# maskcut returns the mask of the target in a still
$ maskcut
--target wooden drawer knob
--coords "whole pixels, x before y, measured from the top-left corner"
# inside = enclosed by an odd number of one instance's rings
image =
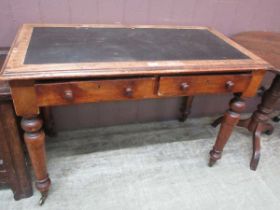
[[[183,83],[181,83],[180,88],[180,89],[184,91],[188,89],[189,87],[189,85],[185,82]]]
[[[228,91],[232,91],[234,87],[235,83],[234,85],[234,82],[230,81],[227,81],[225,85],[225,87]]]
[[[125,96],[130,97],[132,97],[133,93],[133,89],[131,87],[127,87],[127,89],[126,87],[124,92]]]
[[[68,89],[64,91],[64,98],[67,100],[73,100],[74,96],[73,95],[73,91],[69,89]]]

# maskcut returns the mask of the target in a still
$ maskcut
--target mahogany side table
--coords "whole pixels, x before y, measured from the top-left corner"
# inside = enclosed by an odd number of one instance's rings
[[[271,86],[263,95],[262,100],[257,109],[252,115],[249,119],[242,120],[236,125],[247,128],[251,132],[253,136],[252,140],[253,144],[253,151],[250,166],[251,170],[256,170],[257,168],[260,157],[260,148],[261,150],[260,138],[262,133],[271,134],[273,131],[273,126],[268,123],[271,114],[276,103],[280,97],[280,33],[272,32],[246,32],[235,35],[233,38],[235,41],[242,45],[267,61],[273,66],[271,70],[276,74]],[[226,142],[223,142],[221,145],[216,144],[213,149],[210,153],[211,156],[210,161],[210,166],[214,164],[221,156],[221,152]],[[215,127],[221,122],[223,118],[219,118],[211,124]],[[214,154],[216,149],[219,153]]]
[[[45,145],[45,135],[42,128],[43,122],[39,116],[41,107],[55,106],[106,101],[146,99],[179,96],[193,96],[201,94],[237,94],[230,103],[230,110],[226,112],[217,142],[225,142],[229,137],[233,128],[239,121],[240,113],[245,107],[244,99],[255,95],[267,69],[271,68],[268,63],[215,30],[204,27],[137,26],[103,25],[51,25],[29,24],[23,26],[18,33],[0,76],[1,80],[9,81],[11,88],[14,105],[17,115],[22,117],[21,127],[25,131],[24,136],[36,178],[36,186],[42,195],[39,203],[43,204],[48,193],[51,182],[47,171]]]

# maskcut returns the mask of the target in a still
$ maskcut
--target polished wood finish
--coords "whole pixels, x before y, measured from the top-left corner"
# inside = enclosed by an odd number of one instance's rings
[[[274,32],[254,31],[250,31],[252,32],[245,32],[238,34],[233,37],[234,40],[241,44],[245,47],[251,50],[256,54],[267,61],[268,62],[272,65],[275,72],[280,72],[280,33]],[[280,117],[276,116],[273,120],[277,122],[279,122]]]
[[[13,100],[16,113],[19,116],[31,116],[38,115],[39,113],[39,108],[37,104],[36,93],[35,94],[34,82],[29,80],[25,80],[23,81],[11,81],[10,84],[11,89],[11,93]]]
[[[216,140],[215,144],[213,148],[210,152],[210,155],[209,166],[212,166],[217,160],[221,158],[222,152],[224,148],[224,147],[228,140],[232,132],[234,127],[238,122],[240,118],[240,114],[245,108],[245,102],[238,96],[237,96],[231,100],[229,106],[230,106],[229,110],[227,110],[222,119],[221,123],[221,127]]]
[[[229,75],[208,75],[160,77],[159,84],[155,78],[135,79],[98,80],[77,82],[45,83],[34,84],[37,97],[37,102],[38,106],[59,105],[81,103],[106,101],[136,99],[151,98],[171,96],[180,96],[216,93],[226,93],[245,92],[252,79],[252,74],[248,73],[249,74]],[[228,85],[230,83],[230,88]]]
[[[270,114],[273,110],[274,107],[280,96],[280,78],[279,74],[280,68],[280,33],[270,32],[245,32],[237,35],[233,37],[234,40],[255,53],[268,61],[273,65],[272,70],[277,74],[272,83],[271,87],[263,94],[261,103],[258,106],[257,110],[253,113],[251,117],[247,119],[239,121],[237,125],[245,128],[249,130],[252,134],[253,151],[250,166],[251,170],[256,170],[259,162],[261,146],[260,141],[261,135],[262,133],[271,134],[273,131],[273,126],[268,123]],[[215,153],[214,149],[209,153],[211,154],[210,161],[211,164],[220,158],[221,154]],[[215,127],[223,121],[223,117],[216,119],[211,125]],[[219,145],[219,140],[218,138],[216,144]],[[260,81],[257,78],[256,81]],[[262,77],[261,75],[258,76]]]
[[[36,116],[31,117],[27,116],[29,117],[24,117],[21,122],[21,126],[24,131],[25,131],[24,136],[24,140],[28,150],[32,165],[36,178],[36,188],[42,193],[42,197],[40,203],[43,204],[48,192],[51,182],[48,175],[47,170],[46,163],[45,140],[45,136],[44,132],[41,128],[43,123],[41,119],[40,118]]]
[[[253,71],[252,74],[252,78],[249,85],[248,85],[246,90],[242,92],[241,96],[244,98],[247,98],[255,96],[256,92],[260,86],[262,81],[262,79],[264,76],[266,72],[267,71],[261,70],[257,71]]]
[[[124,79],[104,80],[84,81],[74,82],[48,83],[35,84],[35,89],[37,98],[37,102],[38,106],[58,105],[71,104],[93,102],[120,100],[136,99],[151,98],[155,97],[155,78],[142,78],[140,79]]]
[[[271,64],[274,68],[274,70],[280,71],[280,33],[274,32],[254,31],[250,31],[252,32],[245,32],[238,34],[233,37],[233,40],[250,50],[263,59]]]
[[[264,92],[261,103],[258,106],[257,110],[253,113],[251,117],[247,119],[241,120],[238,122],[237,126],[247,128],[251,132],[253,136],[252,140],[253,146],[253,151],[251,160],[250,165],[251,170],[256,170],[259,162],[261,146],[260,142],[261,134],[265,133],[269,135],[273,133],[273,126],[269,123],[270,115],[273,111],[274,107],[279,99],[280,97],[280,77],[278,74],[274,79],[270,88]],[[215,127],[223,121],[223,117],[220,117],[213,122],[211,126]],[[215,158],[210,158],[210,162],[213,163],[216,162],[211,160]],[[216,144],[219,144],[218,139]],[[221,157],[219,156],[218,160]]]
[[[280,97],[280,77],[278,74],[273,81],[271,87],[266,91],[265,92],[262,98],[262,100],[257,109],[249,119],[243,120],[238,123],[238,126],[247,128],[249,131],[253,133],[253,152],[250,164],[250,168],[255,171],[257,168],[260,157],[260,148],[261,150],[260,142],[260,138],[262,133],[271,134],[273,131],[273,126],[267,122],[270,118],[269,114],[270,115],[273,111],[275,105]]]
[[[249,74],[227,75],[207,75],[185,76],[179,76],[161,77],[160,79],[159,86],[158,95],[163,96],[178,96],[191,95],[189,96],[201,94],[220,93],[228,93],[243,92],[248,86],[251,80],[252,76],[249,72]],[[229,81],[232,85],[232,87],[228,87]]]
[[[251,97],[255,94],[266,70],[270,68],[269,64],[215,30],[204,27],[136,26],[94,25],[36,25],[24,25],[19,32],[3,68],[0,79],[9,81],[17,116],[23,116],[22,127],[25,131],[25,140],[37,181],[36,186],[43,195],[43,202],[50,186],[50,180],[47,173],[44,143],[44,134],[41,128],[43,122],[38,118],[40,107],[115,100],[125,100],[155,98],[174,96],[193,96],[198,94],[231,93],[237,93],[243,97]],[[129,29],[129,34],[135,34],[139,28],[147,29],[151,28],[160,29],[161,33],[168,32],[175,29],[185,33],[194,30],[199,33],[208,34],[214,42],[204,43],[203,48],[208,52],[214,52],[218,42],[239,58],[233,60],[228,52],[218,58],[208,53],[212,59],[205,59],[204,50],[201,54],[200,47],[194,47],[193,52],[199,52],[196,57],[189,56],[181,60],[175,60],[172,56],[176,53],[186,55],[178,50],[177,36],[169,39],[174,45],[171,50],[175,53],[168,53],[164,50],[164,58],[141,60],[147,54],[151,55],[151,51],[140,51],[139,61],[133,56],[131,60],[127,60],[127,51],[122,51],[123,58],[117,53],[112,62],[102,62],[109,59],[102,57],[98,63],[95,58],[92,62],[40,63],[41,61],[35,59],[37,50],[44,54],[44,49],[50,47],[47,42],[32,44],[33,30],[39,27],[44,28],[46,33],[54,29],[63,27],[73,29],[107,28],[111,30],[122,28]],[[239,119],[239,114],[245,103],[236,99],[231,102],[231,108],[226,114],[225,120],[221,129],[218,139],[225,143],[230,135],[232,129]],[[146,40],[134,39],[135,43],[130,40],[131,47],[139,47]],[[124,41],[108,47],[112,50],[116,47],[121,49],[128,42]],[[192,40],[188,40],[189,45],[181,51],[191,50]],[[89,48],[90,52],[98,53],[99,48]],[[60,41],[56,37],[55,48],[59,45]],[[215,151],[221,151],[222,147],[218,144]],[[102,34],[95,42],[102,42]],[[162,54],[155,51],[151,57]],[[32,57],[25,63],[27,54]],[[79,43],[68,43],[78,45],[81,40],[75,40]],[[181,45],[185,44],[185,40],[181,39]],[[33,50],[27,51],[31,44]],[[58,48],[57,52],[61,52],[63,48]],[[93,42],[90,35],[89,42]],[[114,37],[114,32],[109,35]],[[108,49],[105,54],[109,53],[112,57]],[[188,108],[184,112],[186,116]],[[47,45],[42,48],[41,44]],[[210,44],[214,49],[210,49]],[[103,44],[100,49],[104,48]],[[85,44],[87,40],[83,40]],[[191,57],[196,59],[188,59]],[[190,107],[189,103],[186,107]]]

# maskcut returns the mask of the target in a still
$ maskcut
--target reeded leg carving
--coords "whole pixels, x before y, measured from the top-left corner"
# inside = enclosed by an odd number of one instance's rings
[[[186,96],[184,97],[183,98],[183,99],[180,111],[181,111],[181,115],[179,119],[179,121],[184,122],[188,117],[191,112],[191,110],[193,99],[195,97],[191,96]]]
[[[226,111],[222,120],[220,130],[213,148],[210,152],[209,166],[213,166],[217,160],[221,158],[222,153],[223,149],[229,138],[235,125],[237,124],[240,118],[240,112],[242,112],[245,108],[245,102],[241,99],[238,97],[234,97],[230,102],[229,106],[230,106],[229,110]]]
[[[46,163],[45,140],[45,135],[42,129],[42,120],[36,116],[33,117],[23,118],[21,122],[21,126],[24,131],[25,131],[24,136],[24,140],[29,154],[36,179],[36,188],[40,191],[42,196],[40,200],[40,205],[42,205],[46,199],[51,182],[48,175],[47,170]]]

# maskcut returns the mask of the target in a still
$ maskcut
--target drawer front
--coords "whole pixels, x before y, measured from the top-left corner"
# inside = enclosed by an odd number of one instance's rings
[[[235,75],[203,75],[187,76],[161,77],[159,85],[158,94],[160,96],[168,96],[189,95],[203,94],[214,93],[220,93],[233,92],[231,93],[243,92],[248,86],[252,77],[252,74],[239,74]]]
[[[141,79],[126,79],[104,80],[89,81],[67,82],[57,83],[35,84],[35,89],[37,97],[38,106],[58,105],[80,103],[94,102],[116,100],[138,99],[143,98],[151,98],[156,96],[155,85],[155,78],[145,78]]]

